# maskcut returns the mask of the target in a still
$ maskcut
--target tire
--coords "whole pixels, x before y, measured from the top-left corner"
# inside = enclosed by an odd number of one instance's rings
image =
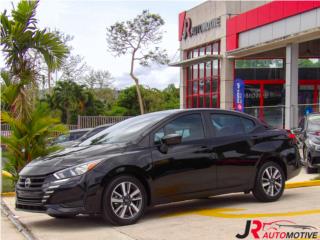
[[[265,162],[258,170],[258,171],[254,187],[252,192],[253,192],[254,197],[259,201],[264,202],[272,202],[278,200],[282,195],[284,190],[285,184],[285,175],[283,170],[280,166],[280,165],[274,162]]]
[[[132,176],[128,175],[121,175],[112,179],[110,183],[106,186],[104,191],[102,204],[103,208],[103,215],[104,219],[114,225],[118,225],[120,226],[133,224],[139,220],[143,215],[145,211],[147,200],[147,196],[145,188],[141,182],[136,178]],[[123,192],[123,185],[125,188],[125,195]],[[130,194],[127,194],[129,188]]]
[[[76,214],[47,214],[50,216],[54,218],[61,219],[72,218],[76,217]]]
[[[309,154],[306,162],[306,170],[308,174],[311,174],[319,172],[318,171],[318,169],[316,168],[309,167],[309,163],[311,162],[311,158],[310,160],[311,156]]]

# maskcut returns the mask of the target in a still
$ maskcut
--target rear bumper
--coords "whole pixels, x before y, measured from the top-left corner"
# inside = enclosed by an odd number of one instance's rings
[[[307,162],[305,163],[309,166],[307,167],[315,168],[319,168],[320,166],[320,151],[316,150],[313,148],[309,148],[308,151],[309,156],[310,154],[310,158],[307,158]]]
[[[295,166],[288,166],[287,175],[287,180],[288,180],[295,177],[300,174],[301,168],[302,170],[301,166],[303,166],[299,164],[299,167]]]
[[[292,148],[292,154],[291,156],[287,158],[287,180],[288,180],[295,177],[299,174],[301,170],[303,165],[301,159],[300,152],[299,154],[299,150],[296,146],[293,150]]]

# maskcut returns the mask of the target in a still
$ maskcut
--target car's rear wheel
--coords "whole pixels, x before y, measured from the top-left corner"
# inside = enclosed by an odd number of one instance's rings
[[[284,172],[280,165],[274,162],[266,162],[259,168],[255,184],[253,191],[253,194],[257,200],[264,202],[270,202],[278,200],[282,195],[284,190],[285,182],[285,177]]]
[[[144,213],[146,205],[147,197],[145,189],[143,185],[139,180],[132,176],[126,175],[122,175],[114,178],[106,187],[104,192],[103,203],[103,215],[105,219],[114,225],[127,225],[132,224],[139,220]]]

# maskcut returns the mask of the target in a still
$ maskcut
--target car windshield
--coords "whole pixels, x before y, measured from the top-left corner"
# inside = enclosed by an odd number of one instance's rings
[[[136,117],[130,118],[112,126],[105,130],[104,134],[92,141],[92,144],[121,143],[125,143],[133,141],[141,135],[141,131],[148,128],[152,126],[166,117],[172,113],[172,111],[165,111],[161,112],[158,112],[141,115]]]
[[[54,139],[53,143],[60,143],[65,142],[69,140],[70,134],[63,134],[59,136],[55,139]]]
[[[88,139],[98,133],[107,128],[109,127],[107,126],[103,126],[101,127],[97,127],[86,133],[81,137],[77,140],[80,142],[82,142]]]
[[[308,131],[312,132],[316,131],[320,131],[320,115],[315,115],[317,116],[310,116],[308,124]]]

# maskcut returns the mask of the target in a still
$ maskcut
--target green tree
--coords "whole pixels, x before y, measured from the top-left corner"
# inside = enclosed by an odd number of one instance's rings
[[[169,109],[179,108],[179,89],[173,85],[170,85],[162,91],[154,88],[150,88],[142,86],[140,86],[142,95],[144,100],[144,107],[146,111],[151,112]],[[112,107],[110,111],[107,112],[108,115],[121,115],[134,116],[140,113],[138,104],[135,100],[137,96],[137,92],[135,86],[132,86],[127,88],[120,91],[117,99],[115,103]]]
[[[140,111],[141,114],[144,114],[144,105],[138,77],[135,74],[135,64],[138,63],[143,66],[148,66],[152,62],[163,64],[168,63],[168,57],[166,51],[162,50],[157,46],[162,41],[162,34],[161,27],[164,25],[164,21],[160,15],[151,13],[147,10],[143,10],[142,14],[138,15],[133,19],[125,22],[117,22],[113,25],[107,28],[107,36],[108,50],[116,56],[130,55],[131,59],[130,70],[130,75],[135,84]]]
[[[46,101],[49,102],[50,107],[54,110],[60,110],[62,114],[61,118],[63,122],[68,124],[72,124],[76,123],[77,117],[79,115],[99,115],[103,114],[104,110],[104,104],[100,100],[96,99],[92,91],[88,90],[84,85],[80,85],[72,81],[59,81],[54,88],[51,95],[47,95]]]
[[[95,88],[91,90],[94,95],[95,96],[97,100],[101,101],[107,109],[110,109],[115,103],[116,99],[117,91],[113,89],[108,87],[103,87],[105,88]]]
[[[11,129],[11,135],[8,137],[1,136],[2,143],[6,145],[7,151],[3,152],[3,156],[8,160],[3,168],[13,175],[13,181],[16,182],[18,178],[18,173],[25,165],[25,164],[38,157],[46,155],[60,149],[56,146],[49,146],[49,139],[56,133],[66,133],[67,129],[64,125],[60,124],[60,118],[52,116],[52,111],[48,108],[47,104],[42,103],[38,103],[36,107],[31,111],[30,116],[26,121],[12,116],[7,112],[2,112],[1,119],[2,123],[6,123],[10,125]]]
[[[132,116],[139,115],[140,111],[139,110],[139,103],[136,101],[137,97],[137,88],[134,86],[130,86],[132,87],[129,87],[120,91],[116,102],[116,106],[115,106],[117,111],[122,113],[122,115]],[[143,92],[144,88],[143,86],[140,86],[141,92]],[[115,109],[113,108],[112,110],[114,111]],[[119,107],[121,108],[123,109],[119,109]]]
[[[23,0],[18,3],[17,7],[12,9],[10,17],[6,10],[1,14],[0,19],[1,23],[0,30],[0,34],[1,38],[0,43],[5,58],[5,62],[10,74],[12,84],[16,84],[18,93],[15,99],[10,103],[12,111],[15,117],[25,119],[30,118],[30,114],[35,102],[35,97],[34,88],[37,87],[37,77],[39,76],[35,64],[36,60],[40,58],[44,60],[50,71],[58,69],[69,51],[56,34],[49,32],[45,29],[38,29],[37,24],[37,19],[35,18],[37,6],[39,1],[29,1]]]
[[[164,96],[164,100],[163,109],[176,109],[180,107],[180,100],[179,95],[180,97],[180,92],[179,88],[176,88],[174,84],[169,84],[162,92]]]

